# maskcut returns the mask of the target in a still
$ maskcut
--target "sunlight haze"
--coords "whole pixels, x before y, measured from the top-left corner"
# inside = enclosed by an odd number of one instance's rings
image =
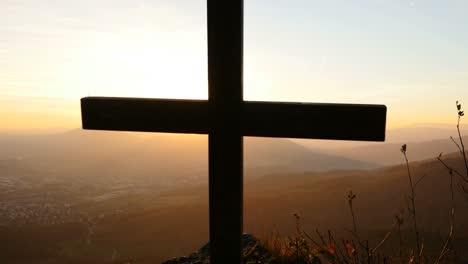
[[[269,101],[244,104],[243,108],[224,98],[233,94],[214,86],[212,103],[187,102],[104,99],[108,97],[208,99],[207,0],[0,0],[0,263],[48,264],[65,263],[223,263],[291,264],[296,263],[415,263],[468,264],[468,160],[465,155],[468,138],[468,107],[468,0],[210,0],[210,24],[216,56],[214,66],[225,65],[227,57],[240,58],[239,41],[227,46],[232,53],[216,50],[230,32],[221,31],[238,25],[243,11],[243,81],[233,63],[232,72],[215,71],[214,83],[243,82],[243,96],[245,101]],[[304,103],[372,104],[381,106],[317,106]]]
[[[361,103],[387,104],[388,108],[388,127],[395,127],[418,123],[454,123],[454,100],[468,101],[468,34],[464,27],[468,22],[466,12],[468,5],[465,1],[439,1],[369,0],[357,2],[345,1],[255,1],[245,1],[244,99],[249,100]],[[110,96],[207,99],[206,1],[133,1],[127,0],[39,1],[5,0],[0,3],[0,129],[51,127],[80,127],[79,98],[87,96]]]

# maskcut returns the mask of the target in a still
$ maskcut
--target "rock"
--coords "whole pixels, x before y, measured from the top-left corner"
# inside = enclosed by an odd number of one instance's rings
[[[241,238],[242,240],[242,251],[243,249],[242,259],[244,263],[270,263],[272,259],[271,253],[265,248],[260,244],[260,241],[250,234],[243,234]],[[161,264],[210,264],[209,258],[210,254],[209,246],[209,242],[201,248],[187,257],[181,257],[166,261]]]

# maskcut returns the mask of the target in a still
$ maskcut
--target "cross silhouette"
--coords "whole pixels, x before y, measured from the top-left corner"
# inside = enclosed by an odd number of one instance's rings
[[[243,0],[232,0],[228,1],[208,0],[208,74],[209,100],[150,99],[95,97],[81,98],[83,129],[206,134],[209,134],[209,218],[211,263],[219,264],[241,263],[241,239],[243,224],[243,136],[303,138],[373,141],[383,141],[385,137],[386,107],[382,105],[260,102],[243,101]]]

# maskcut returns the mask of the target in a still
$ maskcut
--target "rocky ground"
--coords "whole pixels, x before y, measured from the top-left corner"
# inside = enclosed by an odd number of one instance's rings
[[[250,234],[243,234],[242,237],[243,259],[243,263],[270,263],[272,260],[272,256],[270,252],[260,244],[259,240]],[[162,264],[206,264],[210,263],[209,259],[210,255],[209,248],[209,242],[197,251],[187,256],[177,258],[163,262]]]

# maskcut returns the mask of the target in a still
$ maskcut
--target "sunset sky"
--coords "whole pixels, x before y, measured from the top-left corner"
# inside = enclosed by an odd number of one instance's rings
[[[387,104],[390,128],[417,123],[455,123],[455,99],[468,104],[468,1],[460,0],[365,0],[359,1],[339,0],[293,0],[287,1],[245,0],[245,24],[244,93],[246,100],[366,103]],[[0,129],[59,128],[80,127],[79,98],[90,95],[173,98],[207,98],[206,2],[198,0],[155,0],[151,1],[125,0],[40,0],[1,0],[0,5]]]

